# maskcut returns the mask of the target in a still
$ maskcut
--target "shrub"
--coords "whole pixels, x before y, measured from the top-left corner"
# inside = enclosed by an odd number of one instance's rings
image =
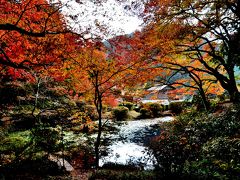
[[[199,110],[203,110],[205,108],[203,102],[202,97],[198,94],[196,95],[194,95],[193,98],[192,102],[194,106],[197,106],[195,107]]]
[[[66,91],[67,91],[64,87],[58,86],[56,87],[49,88],[45,87],[43,87],[47,89],[46,90],[45,95],[52,97],[50,98],[55,98],[55,99],[59,97],[63,97],[66,96]]]
[[[15,104],[19,102],[17,97],[20,96],[26,96],[26,94],[27,94],[23,84],[19,82],[15,82],[9,81],[11,82],[1,82],[0,89],[0,95],[1,93],[0,100],[0,104]]]
[[[185,138],[181,137],[176,134],[172,134],[169,132],[165,131],[164,133],[161,133],[161,135],[155,139],[151,144],[150,142],[150,147],[157,161],[156,169],[164,176],[168,176],[172,174],[176,174],[182,171],[182,168],[185,161],[188,155],[184,149],[185,143],[184,145]]]
[[[180,102],[173,102],[171,103],[170,104],[170,110],[173,111],[171,112],[175,114],[179,114],[183,111],[184,105],[184,103]]]
[[[128,108],[130,111],[133,110],[134,104],[130,102],[124,102],[120,104],[119,105],[119,106],[123,106]]]
[[[239,138],[235,138],[231,139],[228,137],[218,137],[208,141],[208,142],[203,145],[199,159],[185,163],[184,172],[187,175],[192,177],[193,178],[197,177],[201,177],[205,179],[237,179],[239,178],[240,170],[239,150],[240,148],[240,140]]]
[[[140,111],[140,117],[143,118],[151,118],[152,117],[152,113],[151,110],[150,110],[146,108],[141,108]]]
[[[90,117],[90,119],[95,120],[97,120],[98,116],[96,109],[97,108],[93,105],[86,105],[85,107],[85,111],[86,115]]]
[[[0,153],[3,154],[7,153],[6,154],[14,152],[15,154],[22,150],[28,143],[29,145],[30,139],[30,131],[18,131],[20,132],[16,132],[7,134],[7,132],[4,136],[0,137],[2,138],[0,142]]]
[[[176,120],[166,123],[162,127],[162,131],[159,137],[157,137],[151,142],[149,146],[153,153],[157,161],[157,166],[163,176],[177,175],[183,177],[191,179],[199,179],[200,177],[203,179],[237,179],[237,176],[240,172],[239,150],[240,146],[239,134],[240,124],[240,111],[238,107],[226,110],[225,114],[218,116],[210,114],[199,113],[196,111],[184,115],[178,116]]]
[[[161,112],[163,111],[163,107],[160,104],[156,103],[145,103],[147,104],[142,104],[140,107],[141,118],[152,118],[161,116]]]
[[[57,176],[57,180],[59,176],[63,177],[65,175],[70,175],[64,169],[60,169],[57,163],[57,162],[50,161],[47,157],[43,157],[35,160],[29,160],[29,159],[18,162],[12,163],[6,166],[0,168],[1,173],[0,177],[4,179],[53,179],[48,177],[49,176]]]
[[[226,95],[224,94],[219,94],[221,95],[217,95],[217,98],[219,101],[220,102],[226,101],[224,100],[227,99]]]
[[[169,110],[169,105],[162,105],[163,111],[165,111]]]
[[[80,111],[85,111],[86,103],[83,101],[76,101],[76,104]]]
[[[59,127],[55,128],[49,127],[40,126],[38,127],[32,131],[34,136],[34,140],[37,147],[42,149],[43,150],[47,152],[53,152],[58,146],[60,142],[61,138],[61,132]]]
[[[153,117],[159,117],[160,116],[162,111],[163,111],[163,108],[160,104],[156,103],[149,103],[149,108],[152,113]]]
[[[104,113],[108,112],[108,108],[109,109],[107,105],[103,105],[102,108],[102,112]]]
[[[138,106],[134,106],[134,109],[133,110],[137,112],[140,112],[140,107]]]
[[[128,115],[129,109],[125,107],[117,107],[113,109],[112,114],[113,112],[113,117],[118,121],[128,120],[126,119],[128,119]]]

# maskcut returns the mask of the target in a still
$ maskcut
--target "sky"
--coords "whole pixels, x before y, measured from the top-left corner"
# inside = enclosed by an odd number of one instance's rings
[[[141,24],[144,22],[135,14],[139,14],[143,10],[143,6],[139,6],[134,0],[126,0],[122,3],[118,3],[114,0],[106,0],[101,3],[97,3],[96,0],[63,0],[61,1],[67,5],[63,9],[63,13],[70,17],[68,21],[72,28],[79,32],[83,31],[87,31],[90,33],[99,35],[104,38],[108,38],[112,37],[116,35],[125,34],[129,34],[137,30],[141,29]]]

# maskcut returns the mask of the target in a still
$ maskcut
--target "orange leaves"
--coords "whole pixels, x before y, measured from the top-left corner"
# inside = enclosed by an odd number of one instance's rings
[[[116,97],[113,96],[115,95],[109,94],[108,96],[104,97],[104,104],[106,104],[112,107],[116,107],[118,105],[118,101],[117,101]]]
[[[56,72],[56,69],[59,70],[62,64],[62,62],[71,57],[75,57],[76,55],[75,49],[78,49],[81,42],[78,37],[70,33],[62,33],[66,27],[63,16],[59,12],[60,4],[51,4],[45,0],[25,0],[18,2],[5,0],[1,0],[0,25],[0,65],[7,65],[3,67],[7,70],[4,71],[5,75],[10,75],[17,74],[20,79],[24,70],[14,69],[14,74],[10,67],[15,68],[25,69],[25,75],[29,70],[37,72],[49,71],[48,75],[55,76],[55,80],[62,81],[67,77],[61,72]],[[8,25],[12,25],[7,30],[3,29]]]
[[[139,32],[135,32],[134,34],[130,35],[126,35],[118,36],[110,40],[109,43],[111,44],[110,53],[109,57],[113,58],[118,68],[127,69],[124,73],[127,73],[125,74],[121,78],[125,80],[122,80],[122,84],[123,84],[130,87],[144,82],[152,75],[151,69],[149,67],[148,58],[147,53],[149,49],[149,47],[143,33]]]
[[[72,61],[67,64],[65,62],[66,71],[71,74],[71,81],[76,89],[77,92],[82,92],[87,97],[91,96],[96,96],[96,92],[99,92],[98,96],[101,97],[104,102],[113,106],[117,103],[114,96],[115,92],[120,90],[124,85],[129,84],[138,84],[142,77],[143,73],[147,74],[148,71],[143,69],[145,67],[141,66],[141,56],[137,56],[138,52],[133,50],[139,45],[135,40],[122,36],[120,36],[110,42],[113,48],[106,50],[103,44],[99,43],[88,43],[88,47],[83,49],[79,52],[79,56],[73,61]],[[93,97],[90,99],[94,99]]]
[[[59,25],[59,21],[55,21],[58,19],[62,19],[61,15],[56,11],[58,7],[57,7],[56,3],[55,5],[50,5],[48,1],[42,0],[24,0],[20,2],[17,2],[5,0],[1,0],[2,11],[1,12],[1,23],[8,23],[17,25],[19,27],[24,29],[28,31],[39,32],[46,30],[50,30],[54,31],[62,29],[62,24],[63,20]]]

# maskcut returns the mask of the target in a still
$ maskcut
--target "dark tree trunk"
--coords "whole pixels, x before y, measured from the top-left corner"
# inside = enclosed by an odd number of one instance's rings
[[[223,84],[222,87],[228,92],[230,99],[230,101],[235,104],[240,103],[240,94],[236,85],[235,80],[233,81],[235,82],[230,83],[232,82],[229,82],[223,86]],[[222,84],[221,81],[219,82]]]
[[[229,64],[228,66],[225,66],[225,68],[227,71],[227,73],[228,77],[225,76],[217,72],[213,71],[213,74],[220,83],[223,88],[228,92],[230,99],[230,101],[236,104],[236,103],[240,103],[240,94],[237,87],[236,80],[234,74],[234,66]]]
[[[199,87],[199,91],[203,104],[206,111],[210,109],[210,104],[203,89],[202,87]]]
[[[236,104],[240,103],[240,94],[237,88],[238,87],[230,86],[228,90],[227,88],[230,97],[230,101],[235,104]]]
[[[99,150],[101,140],[102,126],[102,120],[101,113],[98,113],[99,117],[98,122],[99,120],[98,124],[99,122],[98,127],[98,133],[97,138],[95,144],[95,157],[96,155],[95,164],[96,168],[100,167],[99,166],[100,153]]]
[[[99,90],[99,86],[96,86],[95,93],[95,100],[94,102],[97,110],[98,116],[98,132],[97,137],[95,143],[95,165],[97,169],[99,166],[100,152],[99,148],[100,148],[101,141],[102,125],[102,96]]]
[[[230,101],[234,103],[235,104],[240,103],[240,95],[237,87],[236,80],[234,74],[234,65],[230,63],[234,60],[229,60],[228,67],[225,67],[225,68],[227,71],[228,76],[227,80],[222,78],[222,76],[221,75],[218,79],[224,89],[228,92],[230,99]]]
[[[238,90],[234,74],[234,70],[233,69],[235,68],[232,68],[232,70],[228,72],[229,76],[229,81],[227,90],[229,94],[230,98],[230,101],[236,104],[236,103],[240,103],[240,94]]]

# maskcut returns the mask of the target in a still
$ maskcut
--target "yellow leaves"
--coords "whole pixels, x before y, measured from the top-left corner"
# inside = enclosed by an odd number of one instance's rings
[[[74,124],[76,125],[74,126],[79,126],[81,130],[82,130],[87,127],[90,129],[87,129],[91,131],[94,127],[96,125],[94,121],[92,121],[90,117],[84,112],[76,112],[69,118],[67,119],[69,120]]]
[[[86,123],[91,121],[91,119],[83,112],[76,112],[76,113],[72,115],[72,116],[68,119],[72,121],[72,123]]]

